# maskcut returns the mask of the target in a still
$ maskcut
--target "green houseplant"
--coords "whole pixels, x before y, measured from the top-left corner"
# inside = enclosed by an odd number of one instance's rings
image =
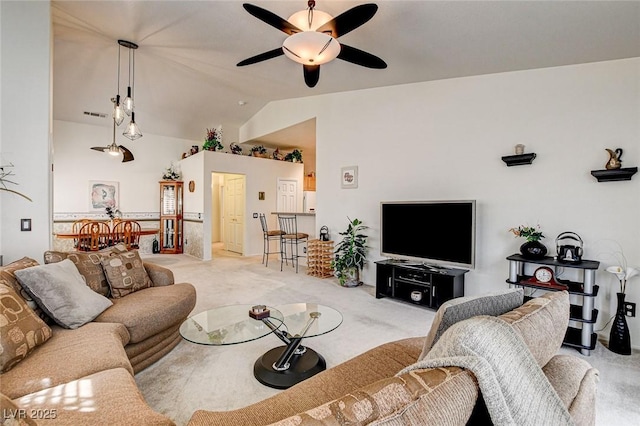
[[[335,249],[335,258],[332,262],[332,266],[342,286],[349,287],[353,287],[363,284],[360,280],[360,272],[363,268],[366,260],[366,252],[368,247],[366,246],[367,236],[361,232],[368,228],[357,218],[353,220],[349,219],[349,223],[346,231],[340,233],[343,237],[342,241],[338,243]]]
[[[298,162],[302,163],[302,154],[300,150],[296,149],[295,148],[292,152],[285,155],[285,161],[296,162]]]
[[[264,157],[267,152],[266,148],[262,145],[252,146],[251,151],[252,155],[256,157]]]
[[[219,139],[221,138],[220,132],[216,129],[207,129],[207,133],[203,147],[204,150],[215,151],[223,149],[223,146]]]

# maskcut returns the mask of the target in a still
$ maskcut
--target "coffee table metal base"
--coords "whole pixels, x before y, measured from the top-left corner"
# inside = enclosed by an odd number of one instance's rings
[[[288,369],[280,371],[275,370],[273,366],[287,348],[287,346],[280,346],[268,351],[255,362],[254,367],[254,377],[261,383],[267,386],[278,389],[286,389],[326,369],[326,362],[322,356],[307,346],[304,353],[300,355],[293,355]]]

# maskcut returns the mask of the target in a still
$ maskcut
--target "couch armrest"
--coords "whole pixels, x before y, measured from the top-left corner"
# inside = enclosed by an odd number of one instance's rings
[[[144,262],[144,266],[146,271],[150,278],[153,283],[154,287],[165,286],[174,284],[174,277],[173,273],[170,269],[151,263]]]

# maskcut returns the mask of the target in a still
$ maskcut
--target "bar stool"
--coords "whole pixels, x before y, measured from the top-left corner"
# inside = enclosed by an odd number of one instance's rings
[[[281,230],[268,230],[267,220],[264,214],[260,212],[259,217],[261,223],[263,234],[263,254],[262,263],[265,263],[265,266],[268,266],[268,258],[269,254],[274,253],[279,253],[282,258],[282,245],[280,241],[281,237],[285,232]],[[274,240],[279,241],[280,246],[280,250],[275,252],[270,252],[270,242]],[[264,262],[266,257],[266,263]]]
[[[298,245],[301,243],[306,243],[309,236],[305,233],[299,233],[297,229],[297,216],[294,215],[290,216],[278,215],[280,230],[284,232],[281,236],[281,249],[282,253],[281,258],[281,272],[282,270],[282,266],[284,261],[292,260],[292,265],[295,264],[296,272],[298,274],[298,258],[303,257],[298,254]],[[290,256],[287,255],[287,245],[288,243],[291,251]]]

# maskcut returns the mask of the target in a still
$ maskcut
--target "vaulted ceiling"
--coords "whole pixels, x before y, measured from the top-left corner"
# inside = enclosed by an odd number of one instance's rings
[[[108,126],[110,119],[84,115],[84,111],[111,114],[110,98],[115,95],[118,50],[117,39],[125,39],[139,44],[135,57],[135,85],[136,119],[143,132],[201,141],[207,128],[223,125],[226,143],[237,141],[237,129],[270,101],[345,91],[449,78],[635,57],[640,56],[640,2],[586,1],[376,1],[380,9],[372,20],[337,40],[381,57],[388,63],[388,69],[375,70],[336,60],[321,67],[320,81],[314,89],[304,85],[301,66],[283,56],[245,67],[235,67],[238,62],[253,55],[279,47],[287,35],[248,14],[242,7],[242,1],[52,1],[52,14],[54,34],[54,119]],[[251,2],[286,19],[295,12],[306,8],[306,0]],[[318,0],[316,8],[335,16],[363,2]],[[127,79],[126,66],[127,50],[122,49],[123,73],[121,77],[121,95]]]

